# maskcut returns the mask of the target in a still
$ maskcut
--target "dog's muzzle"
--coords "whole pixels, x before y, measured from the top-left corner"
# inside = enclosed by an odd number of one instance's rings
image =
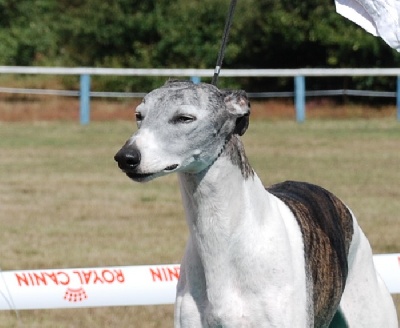
[[[118,164],[119,168],[126,173],[135,171],[139,165],[141,160],[141,155],[138,149],[134,148],[130,148],[122,147],[117,153],[114,157],[114,159]]]
[[[114,156],[114,160],[118,163],[118,167],[131,179],[139,182],[148,180],[148,179],[153,177],[160,173],[160,172],[143,172],[139,169],[139,167],[141,160],[141,154],[137,148],[123,147],[117,152],[118,153]],[[171,172],[178,168],[179,164],[175,164],[165,167],[161,172],[162,172]]]
[[[132,148],[122,147],[117,153],[114,157],[114,160],[118,163],[118,167],[130,178],[135,181],[142,181],[152,176],[154,173],[138,173],[138,167],[140,163],[141,159],[141,155],[138,149]]]

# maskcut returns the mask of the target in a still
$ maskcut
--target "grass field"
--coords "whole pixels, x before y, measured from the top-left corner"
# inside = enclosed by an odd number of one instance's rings
[[[125,121],[94,122],[84,128],[73,121],[0,122],[0,266],[2,270],[174,263],[180,262],[187,236],[176,176],[170,176],[145,184],[134,184],[120,172],[113,160],[113,155],[135,129],[133,122]],[[251,163],[266,185],[289,179],[308,181],[322,185],[337,194],[352,208],[370,241],[375,253],[400,252],[400,125],[393,117],[345,119],[312,119],[301,125],[287,119],[271,119],[257,114],[258,119],[253,119],[244,140]],[[12,311],[0,312],[0,327],[172,327],[173,306],[150,306],[146,307],[124,307],[66,310],[19,311],[18,316]],[[400,314],[400,296],[395,296],[397,308]]]

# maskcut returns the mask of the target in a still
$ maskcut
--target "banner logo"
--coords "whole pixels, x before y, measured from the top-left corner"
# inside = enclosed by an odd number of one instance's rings
[[[77,289],[67,288],[67,289],[64,296],[64,300],[68,301],[69,302],[79,302],[84,300],[88,298],[88,297],[83,287],[81,287]]]

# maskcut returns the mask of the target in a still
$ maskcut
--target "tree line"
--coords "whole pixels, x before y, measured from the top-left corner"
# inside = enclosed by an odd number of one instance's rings
[[[216,61],[229,4],[228,0],[20,0],[0,0],[0,65],[74,66],[148,68],[213,68]],[[396,67],[400,64],[400,55],[389,47],[379,38],[374,37],[336,13],[333,0],[239,0],[237,5],[224,60],[223,68],[296,68],[317,67],[321,68]],[[320,79],[308,82],[316,87],[342,87],[350,84],[355,88],[394,89],[394,78],[376,78]],[[221,85],[238,86],[253,91],[279,90],[287,89],[293,82],[288,78],[266,79],[221,79]],[[100,88],[143,91],[161,83],[156,79],[103,77],[97,82]]]

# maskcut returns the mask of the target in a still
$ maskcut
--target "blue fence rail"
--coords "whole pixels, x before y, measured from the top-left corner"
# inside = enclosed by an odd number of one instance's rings
[[[294,92],[277,92],[249,93],[249,97],[294,97],[294,103],[297,122],[304,122],[306,118],[306,97],[315,96],[350,95],[385,97],[396,97],[397,118],[400,122],[400,68],[363,68],[361,69],[225,69],[221,71],[220,77],[294,77]],[[92,75],[138,76],[188,77],[195,83],[199,83],[202,78],[211,78],[213,74],[213,69],[124,69],[79,67],[75,68],[57,67],[32,67],[10,66],[0,66],[0,74],[34,74],[57,75],[80,75],[80,91],[46,90],[24,89],[0,88],[0,92],[42,94],[57,94],[67,96],[80,96],[80,124],[85,125],[90,123],[90,98],[94,96],[129,97],[142,96],[143,93],[106,93],[90,91],[90,81]],[[327,77],[336,76],[340,77],[349,76],[397,76],[397,86],[396,91],[391,92],[352,90],[330,90],[306,91],[306,77]]]

